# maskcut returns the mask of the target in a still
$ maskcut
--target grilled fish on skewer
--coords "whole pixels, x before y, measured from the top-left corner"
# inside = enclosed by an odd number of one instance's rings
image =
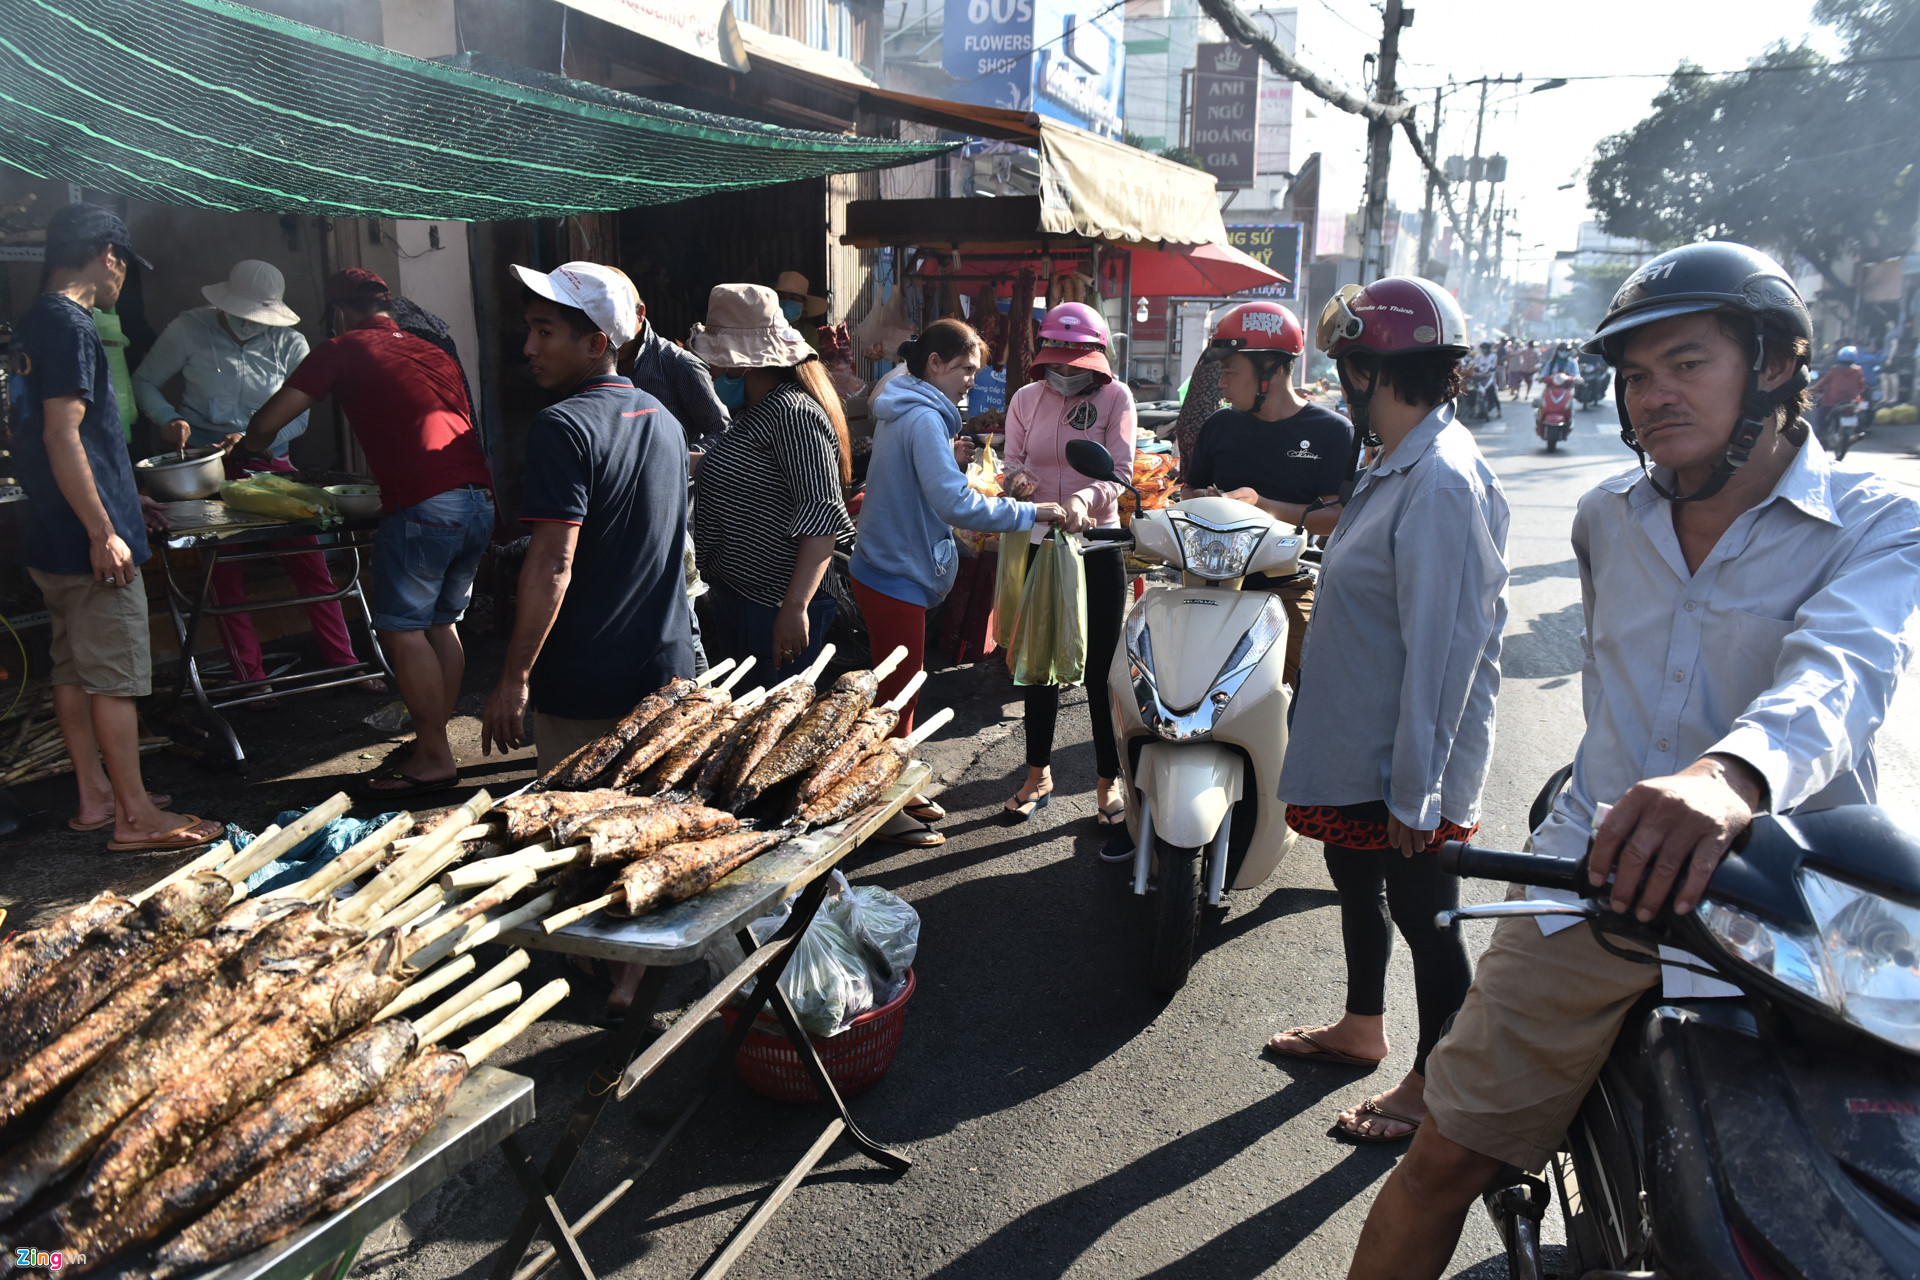
[[[188,942],[167,959],[126,984],[53,1043],[28,1060],[0,1084],[0,1131],[19,1119],[89,1067],[125,1035],[141,1025],[163,1004],[190,989],[274,918],[299,905],[288,899],[247,900],[228,909],[208,933]]]
[[[67,958],[96,930],[118,921],[134,910],[134,903],[118,895],[102,894],[68,911],[38,929],[22,932],[0,947],[0,1013],[36,978]]]
[[[645,733],[632,742],[610,768],[609,782],[612,786],[623,787],[651,767],[685,739],[716,720],[731,702],[730,694],[721,689],[702,689],[682,700],[656,720]]]
[[[731,797],[733,807],[740,808],[752,803],[767,789],[814,765],[831,747],[840,741],[872,703],[879,683],[872,671],[857,671],[842,675],[829,692],[808,706],[795,725],[761,761]]]
[[[204,873],[167,887],[124,918],[97,931],[64,961],[41,974],[18,996],[4,1040],[0,1040],[0,1072],[7,1073],[50,1044],[121,985],[171,953],[189,939],[207,931],[233,898],[233,887],[216,873]]]
[[[669,708],[693,692],[698,687],[692,679],[676,678],[640,702],[606,734],[576,750],[541,778],[541,782],[550,787],[573,790],[587,787],[636,736]]]
[[[897,712],[877,708],[863,713],[848,732],[804,776],[793,798],[792,813],[796,814],[840,783],[853,768],[879,745],[892,731],[899,719]]]
[[[935,714],[906,738],[887,740],[863,760],[837,785],[802,810],[798,816],[804,828],[820,827],[837,822],[880,798],[901,775],[912,758],[913,749],[954,717],[950,707]]]
[[[696,804],[663,804],[647,810],[621,812],[595,819],[577,833],[588,841],[590,866],[600,866],[629,861],[668,844],[725,833],[738,827],[737,818],[723,811]]]
[[[738,719],[722,732],[705,758],[701,762],[689,791],[692,797],[704,803],[713,800],[732,762],[751,732],[754,722],[765,710],[765,699],[759,705],[741,713]]]
[[[728,808],[737,807],[734,799],[747,778],[801,717],[814,698],[814,687],[803,681],[796,682],[772,694],[743,726],[743,732],[712,796],[714,802]]]
[[[616,883],[622,897],[620,914],[641,916],[659,907],[684,900],[702,892],[751,859],[781,843],[784,837],[780,832],[735,832],[715,837],[669,845],[623,868]]]
[[[690,774],[718,741],[730,730],[738,725],[750,709],[735,704],[684,738],[660,759],[641,781],[640,789],[646,793],[658,795],[674,789]]]
[[[557,819],[591,816],[618,808],[641,808],[654,803],[650,797],[635,796],[614,788],[601,788],[586,791],[533,793],[498,802],[496,806],[507,814],[509,841],[514,845],[537,838],[550,830]]]

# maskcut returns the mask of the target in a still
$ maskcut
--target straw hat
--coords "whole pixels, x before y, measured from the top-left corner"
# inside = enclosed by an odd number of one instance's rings
[[[796,366],[817,355],[781,313],[779,294],[763,285],[725,284],[712,288],[705,323],[693,325],[688,341],[693,352],[710,366],[721,368],[772,368]]]
[[[284,303],[285,280],[281,271],[268,262],[249,259],[235,263],[227,281],[203,286],[202,293],[213,306],[229,315],[267,325],[281,327],[296,325],[301,317]]]
[[[810,281],[798,271],[787,270],[779,274],[774,285],[775,291],[781,295],[799,298],[802,302],[802,318],[814,318],[824,315],[829,307],[828,299],[810,294]]]

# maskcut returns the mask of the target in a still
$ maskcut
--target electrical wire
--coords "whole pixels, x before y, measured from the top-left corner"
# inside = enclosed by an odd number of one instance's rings
[[[1753,65],[1735,70],[1713,71],[1700,69],[1680,68],[1668,72],[1616,73],[1585,75],[1526,77],[1543,81],[1584,82],[1641,79],[1667,80],[1677,78],[1717,78],[1759,73],[1813,71],[1920,61],[1920,52],[1809,63],[1770,65]],[[1429,92],[1438,86],[1429,85],[1420,87],[1403,87],[1401,91],[1406,93]],[[1515,93],[1515,99],[1527,95]]]

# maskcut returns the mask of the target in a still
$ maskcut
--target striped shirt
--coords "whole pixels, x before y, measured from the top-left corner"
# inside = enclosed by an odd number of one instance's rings
[[[796,383],[784,381],[761,401],[735,417],[729,430],[714,441],[697,469],[694,538],[700,574],[762,605],[780,607],[795,568],[798,539],[811,536],[840,537],[854,530],[839,483],[838,444],[833,426],[823,409]]]

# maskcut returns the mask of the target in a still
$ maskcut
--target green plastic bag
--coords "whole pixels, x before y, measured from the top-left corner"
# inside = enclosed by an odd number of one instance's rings
[[[1005,650],[1011,649],[1017,629],[1027,565],[1029,540],[1025,530],[1002,534],[999,543],[992,636],[996,645]]]
[[[1073,685],[1085,678],[1086,646],[1086,611],[1084,567],[1069,541],[1054,531],[1037,547],[1026,572],[1018,622],[1009,656],[1016,685]]]

